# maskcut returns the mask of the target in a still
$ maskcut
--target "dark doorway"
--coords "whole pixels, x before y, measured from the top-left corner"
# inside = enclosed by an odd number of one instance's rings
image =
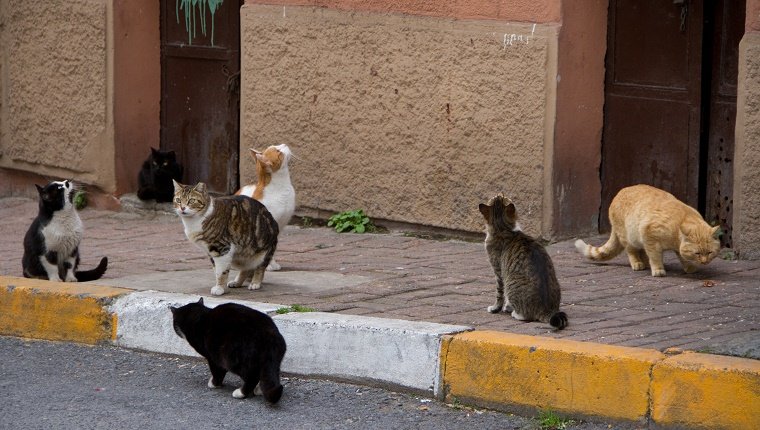
[[[240,0],[223,2],[212,12],[208,5],[217,3],[202,1],[192,6],[193,1],[161,0],[161,149],[177,151],[180,162],[185,166],[185,183],[206,182],[211,190],[220,193],[230,193],[238,188],[239,130]]]
[[[730,245],[730,217],[723,202],[716,210],[717,200],[731,197],[732,187],[730,162],[733,154],[733,130],[735,122],[738,45],[744,26],[744,1],[659,0],[610,0],[608,18],[608,48],[606,63],[604,122],[601,175],[602,189],[601,230],[609,231],[608,208],[611,200],[621,188],[638,183],[645,183],[667,190],[686,203],[700,210],[709,222],[722,225],[728,232],[724,237],[724,245]]]

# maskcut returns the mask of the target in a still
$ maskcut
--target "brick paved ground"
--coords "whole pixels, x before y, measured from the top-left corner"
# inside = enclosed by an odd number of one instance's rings
[[[479,328],[619,345],[664,349],[668,347],[760,357],[760,261],[731,261],[717,259],[694,275],[684,275],[674,255],[667,260],[668,277],[654,279],[646,272],[631,272],[623,255],[605,264],[593,264],[583,260],[575,251],[571,241],[553,244],[548,249],[554,261],[563,290],[563,310],[569,314],[570,326],[561,332],[550,332],[548,324],[519,322],[504,314],[495,315],[485,312],[495,297],[495,281],[481,243],[427,240],[398,233],[384,234],[337,234],[326,228],[302,228],[290,225],[281,236],[276,258],[284,270],[323,271],[366,276],[370,280],[357,286],[294,294],[265,287],[258,291],[234,290],[230,297],[274,303],[307,305],[320,311],[469,325]],[[83,270],[93,267],[102,255],[108,255],[110,262],[106,279],[146,273],[211,268],[208,259],[185,239],[180,220],[172,215],[119,213],[87,209],[81,213],[85,228],[85,237],[81,249]],[[22,235],[36,214],[36,202],[18,198],[0,199],[0,275],[21,276]],[[171,290],[171,285],[156,285],[157,290]],[[598,236],[590,241],[598,245],[606,239]]]

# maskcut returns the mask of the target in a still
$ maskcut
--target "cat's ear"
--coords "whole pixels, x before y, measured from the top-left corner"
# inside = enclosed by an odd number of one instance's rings
[[[256,153],[255,156],[256,160],[264,166],[267,171],[271,173],[272,169],[272,163],[262,154],[264,153]]]
[[[721,230],[720,225],[716,225],[718,226],[714,226],[711,230],[712,236],[714,239],[719,239],[720,237],[723,233]]]
[[[169,305],[168,307],[169,309],[172,313],[173,314],[175,314],[178,309],[179,308]]]
[[[249,148],[251,155],[254,159],[255,160],[257,159],[257,155],[261,155],[262,153],[263,152],[258,151],[253,148]]]
[[[207,192],[207,185],[203,182],[199,182],[193,189],[198,192],[204,194]]]
[[[40,185],[35,184],[35,186],[38,192],[38,194],[42,195],[43,191],[43,187],[39,186]]]
[[[182,188],[182,184],[173,179],[172,180],[174,187],[175,192],[179,192]]]
[[[510,220],[515,220],[517,216],[516,211],[516,206],[511,202],[505,207],[505,212]]]
[[[169,159],[174,160],[176,160],[176,155],[175,151],[171,150],[173,151],[168,151],[166,155],[167,155]]]
[[[151,150],[151,154],[154,156],[158,155],[159,151],[159,150],[152,147],[150,148]]]
[[[200,297],[198,302],[197,303],[201,305],[204,305],[203,297]]]
[[[485,204],[481,203],[479,205],[479,210],[487,222],[491,223],[491,207]]]

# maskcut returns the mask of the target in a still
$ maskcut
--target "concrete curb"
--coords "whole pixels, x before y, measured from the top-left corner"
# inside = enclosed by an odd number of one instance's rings
[[[670,357],[657,351],[486,331],[470,331],[469,327],[316,312],[272,315],[289,346],[282,368],[285,372],[402,387],[442,398],[505,410],[551,409],[560,413],[655,424],[703,428],[760,429],[760,361],[688,352]],[[197,301],[198,296],[70,283],[59,283],[0,276],[0,334],[32,338],[90,343],[106,343],[164,353],[198,356],[187,344],[174,333],[167,307]],[[282,305],[234,301],[271,314]],[[210,307],[235,300],[203,297]]]

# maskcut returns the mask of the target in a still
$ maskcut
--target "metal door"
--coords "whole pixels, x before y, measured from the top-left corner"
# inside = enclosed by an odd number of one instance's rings
[[[192,183],[200,181],[206,182],[211,190],[221,193],[230,193],[238,188],[239,126],[240,10],[242,0],[203,0],[199,1],[179,0],[161,0],[161,148],[167,150],[175,150],[181,163],[185,166],[185,182]]]
[[[606,63],[605,99],[601,173],[602,187],[601,229],[609,230],[607,212],[611,200],[621,188],[638,183],[645,183],[667,190],[683,201],[696,207],[698,203],[702,45],[702,1],[642,0],[609,0],[608,49]]]
[[[704,91],[709,93],[709,103],[705,104],[705,117],[703,122],[708,128],[703,137],[706,141],[706,156],[703,161],[705,174],[701,177],[700,184],[705,193],[704,204],[700,205],[700,209],[709,223],[721,225],[724,232],[721,241],[723,246],[732,247],[733,171],[734,141],[736,113],[738,67],[738,45],[744,33],[745,11],[746,3],[742,1],[725,1],[706,1],[705,6],[705,32],[711,40],[706,51],[708,57],[705,61],[706,67],[702,83],[706,86]]]

